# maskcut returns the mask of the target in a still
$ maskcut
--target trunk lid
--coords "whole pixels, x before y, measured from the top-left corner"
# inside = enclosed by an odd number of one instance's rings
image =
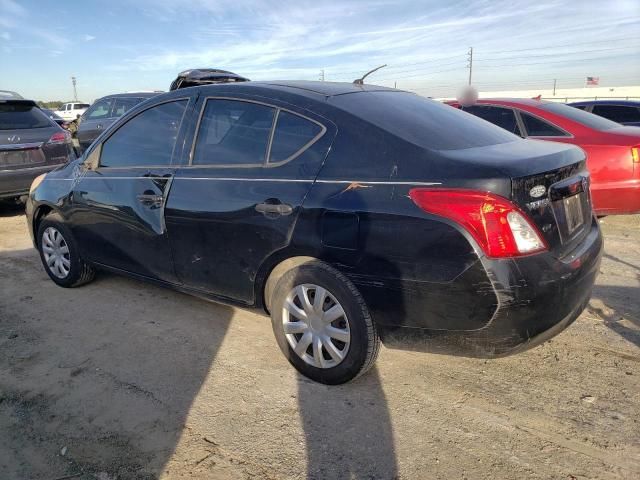
[[[449,161],[453,160],[465,175],[480,179],[495,179],[490,182],[479,180],[476,185],[465,184],[465,188],[484,189],[508,197],[523,210],[537,228],[555,255],[562,256],[571,251],[588,233],[593,216],[589,189],[590,179],[586,166],[584,151],[575,146],[562,143],[537,140],[519,140],[513,142],[463,150],[441,152]],[[510,179],[510,188],[504,188],[502,183],[494,180],[500,177]]]

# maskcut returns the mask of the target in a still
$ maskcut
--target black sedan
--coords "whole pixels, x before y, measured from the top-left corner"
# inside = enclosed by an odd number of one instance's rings
[[[31,100],[13,99],[0,99],[0,198],[11,198],[26,195],[32,182],[35,177],[75,158],[70,134],[59,126],[51,119]]]
[[[36,180],[27,204],[29,226],[49,277],[60,286],[73,287],[92,280],[96,269],[106,269],[201,296],[270,312],[275,337],[288,360],[302,373],[319,382],[334,384],[350,381],[373,365],[381,341],[390,346],[484,357],[504,355],[533,346],[559,332],[576,319],[588,302],[600,261],[602,238],[591,207],[584,153],[576,147],[556,143],[525,140],[466,113],[407,92],[373,86],[319,82],[244,82],[181,89],[159,96],[129,111],[93,144],[82,159]]]

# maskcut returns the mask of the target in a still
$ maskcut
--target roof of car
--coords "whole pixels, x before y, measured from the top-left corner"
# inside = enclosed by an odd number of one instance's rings
[[[362,92],[381,91],[397,91],[395,89],[381,86],[365,84],[366,85],[359,85],[348,82],[305,81],[279,81],[253,81],[232,83],[214,84],[188,88],[198,88],[215,90],[220,87],[227,87],[231,86],[245,90],[254,88],[258,89],[263,88],[268,88],[278,90],[282,90],[304,96],[316,98],[319,96],[326,97]]]
[[[621,100],[612,99],[608,100],[595,100],[585,101],[571,102],[567,105],[594,105],[603,104],[612,105],[633,106],[637,107],[640,106],[640,101],[626,100]]]
[[[131,92],[112,94],[106,95],[95,100],[98,100],[108,98],[124,98],[128,97],[141,98],[150,98],[161,94],[166,92],[161,91],[157,91],[153,92],[146,91],[144,92]]]

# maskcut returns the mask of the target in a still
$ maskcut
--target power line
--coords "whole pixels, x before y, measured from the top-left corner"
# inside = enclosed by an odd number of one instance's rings
[[[640,50],[640,45],[636,45],[632,46],[622,47],[617,47],[602,49],[577,51],[571,52],[561,53],[557,53],[538,55],[527,55],[527,58],[535,58],[554,57],[580,54],[600,52],[608,51],[629,49],[631,48]],[[506,57],[482,58],[476,60],[477,62],[481,62],[499,60],[504,60],[522,58],[522,55]]]

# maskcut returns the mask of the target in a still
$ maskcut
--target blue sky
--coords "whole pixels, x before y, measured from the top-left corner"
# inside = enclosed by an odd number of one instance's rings
[[[549,87],[557,77],[559,87],[583,86],[585,76],[600,76],[603,86],[640,85],[640,4],[639,0],[589,1],[551,0],[529,1],[476,0],[464,1],[341,0],[315,1],[198,0],[66,1],[0,0],[0,89],[16,90],[27,97],[43,100],[69,100],[72,96],[70,76],[76,75],[80,100],[87,101],[112,92],[157,89],[165,90],[180,70],[196,67],[217,67],[231,70],[254,79],[318,79],[323,68],[326,80],[350,81],[371,68],[384,63],[390,65],[370,77],[367,82],[415,90],[422,94],[433,96],[455,95],[467,81],[466,57],[469,45],[474,47],[474,83],[481,91]]]

